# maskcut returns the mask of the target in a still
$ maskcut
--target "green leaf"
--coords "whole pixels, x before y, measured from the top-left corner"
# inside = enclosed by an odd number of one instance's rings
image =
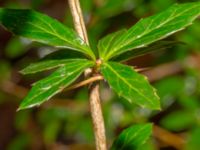
[[[104,58],[106,56],[112,45],[110,44],[116,41],[118,39],[125,33],[128,31],[125,29],[123,29],[117,32],[112,33],[100,40],[98,44],[98,47],[100,58]]]
[[[131,67],[121,64],[114,62],[108,62],[101,65],[101,71],[104,77],[108,82],[111,87],[118,95],[123,97],[129,101],[130,102],[135,103],[141,106],[142,107],[147,107],[147,108],[159,110],[160,109],[160,105],[159,98],[156,93],[156,91],[148,82],[146,77],[142,75],[141,75],[135,71]]]
[[[71,29],[65,26],[59,22],[45,15],[32,10],[28,10],[26,9],[22,10],[18,9],[8,9],[0,8],[0,23],[9,30],[13,32],[14,34],[25,37],[34,41],[40,42],[41,43],[46,44],[60,48],[67,48],[75,50],[85,54],[90,57],[94,59],[95,59],[94,53],[92,51],[76,33]]]
[[[200,144],[199,140],[200,138],[200,127],[198,124],[196,127],[191,130],[189,134],[186,143],[187,141],[185,148],[186,146],[185,150],[199,150]]]
[[[65,66],[69,63],[72,63],[74,61],[78,61],[80,60],[81,62],[81,59],[65,59],[63,60],[48,60],[35,63],[32,64],[20,71],[23,74],[33,74],[35,73],[44,71],[49,70],[60,67]]]
[[[135,125],[124,130],[114,142],[111,148],[111,150],[136,150],[146,142],[152,133],[152,124],[137,124],[139,125]]]
[[[134,49],[139,48],[145,47],[154,42],[165,38],[169,36],[178,31],[182,30],[186,27],[192,24],[192,23],[200,14],[200,2],[192,2],[194,3],[176,4],[166,10],[165,11],[153,16],[143,19],[140,20],[137,24],[132,27],[126,32],[122,34],[119,38],[116,38],[110,42],[106,42],[103,40],[104,41],[104,45],[100,47],[99,46],[99,51],[101,58],[102,59],[106,61],[107,60],[113,57]],[[109,36],[116,35],[114,34],[113,34]]]
[[[196,121],[195,114],[196,112],[189,111],[183,110],[177,110],[179,111],[175,111],[170,113],[166,116],[163,118],[162,118],[160,122],[162,126],[169,130],[179,132],[177,131],[181,131],[190,128],[188,127],[192,127],[195,123]]]
[[[20,105],[19,110],[20,110],[37,106],[50,99],[51,97],[60,92],[70,84],[78,78],[78,77],[85,69],[94,65],[94,63],[90,61],[86,60],[74,60],[74,61],[69,63],[64,66],[61,67],[52,74],[46,78],[39,81],[34,84],[31,90],[25,98]]]
[[[140,56],[150,53],[157,51],[164,50],[174,46],[174,45],[179,44],[183,44],[183,43],[176,41],[160,41],[155,43],[154,43],[150,45],[147,47],[135,49],[131,51],[126,52],[113,58],[112,60],[114,61],[121,62],[129,60],[137,57]]]
[[[20,38],[16,37],[13,38],[12,37],[6,45],[5,50],[6,57],[7,56],[10,58],[14,58],[18,57],[22,55],[26,52],[27,48],[26,44],[24,44]]]

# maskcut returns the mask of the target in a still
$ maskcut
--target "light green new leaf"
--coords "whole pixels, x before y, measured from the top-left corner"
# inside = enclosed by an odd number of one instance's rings
[[[67,48],[75,50],[81,52],[94,59],[95,57],[92,51],[76,33],[72,30],[54,19],[50,18],[50,17],[32,10],[26,10],[28,9],[23,10],[17,9],[8,9],[0,8],[0,24],[1,24],[9,30],[15,34],[21,36],[31,39],[31,40],[46,44],[60,48]]]
[[[148,82],[146,77],[142,75],[141,75],[132,69],[132,67],[121,64],[114,62],[108,62],[101,65],[101,71],[105,79],[109,84],[114,91],[120,96],[124,97],[126,99],[130,102],[140,105],[142,107],[159,110],[160,109],[160,105],[159,98],[156,93],[156,91]]]
[[[60,60],[48,60],[35,63],[32,64],[28,66],[19,72],[21,72],[23,74],[33,74],[35,73],[44,71],[49,70],[60,67],[67,65],[67,64],[72,62],[74,61],[78,61],[80,60],[81,62],[81,59],[62,59]]]
[[[34,107],[32,106],[37,106],[50,99],[51,97],[60,92],[70,84],[78,78],[78,77],[85,69],[94,65],[94,63],[90,61],[86,60],[75,60],[72,62],[68,63],[64,66],[61,67],[52,74],[46,78],[39,81],[34,84],[31,90],[25,98],[20,105],[19,110]]]
[[[136,150],[146,142],[152,133],[152,124],[137,124],[139,125],[135,125],[124,130],[114,142],[110,150]]]
[[[100,46],[98,47],[100,55],[102,60],[107,60],[113,57],[134,49],[139,48],[145,47],[154,42],[160,40],[169,36],[178,31],[182,30],[186,27],[192,24],[192,23],[200,14],[200,2],[192,2],[194,3],[176,4],[174,5],[163,12],[162,12],[158,14],[141,20],[127,31],[116,38],[114,40],[106,42],[106,39],[102,39],[104,45],[100,44]],[[112,35],[108,35],[114,37],[115,37],[113,33]],[[105,37],[109,39],[111,38]]]

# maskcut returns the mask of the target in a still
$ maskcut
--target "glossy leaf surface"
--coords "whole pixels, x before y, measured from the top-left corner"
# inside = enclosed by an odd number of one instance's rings
[[[182,30],[186,27],[192,24],[192,23],[200,14],[200,2],[192,2],[194,3],[176,4],[174,5],[163,12],[141,20],[127,31],[119,36],[119,35],[115,38],[117,33],[116,33],[109,35],[99,42],[104,44],[99,44],[99,53],[103,60],[107,60],[113,57],[134,49],[139,48],[145,47],[154,42],[160,40],[169,36],[178,31]],[[114,40],[109,40],[112,39]]]
[[[21,36],[25,37],[32,40],[33,41],[35,41],[53,46],[60,48],[67,48],[75,50],[83,53],[93,58],[94,59],[95,57],[92,51],[76,33],[72,30],[54,19],[51,18],[45,15],[32,10],[26,10],[28,9],[23,10],[17,9],[6,9],[0,8],[0,23],[9,30],[15,34]]]
[[[77,79],[78,76],[87,68],[92,66],[93,64],[93,62],[86,60],[78,60],[67,64],[66,65],[61,67],[52,74],[46,78],[39,81],[34,84],[31,90],[25,98],[20,105],[19,109],[21,110],[22,109],[31,108],[29,107],[37,106],[50,99],[51,97],[60,92],[70,84]]]
[[[140,125],[135,125],[124,130],[114,142],[111,148],[111,150],[136,150],[145,143],[150,136],[152,132],[152,125],[150,124],[138,124]]]
[[[155,109],[159,110],[160,108],[159,98],[157,95],[156,91],[148,82],[146,77],[142,75],[141,75],[135,71],[131,67],[121,64],[114,62],[108,62],[101,65],[101,71],[105,79],[109,84],[114,91],[120,96],[124,97],[127,100],[132,103],[134,103],[142,107],[150,108],[151,109]]]

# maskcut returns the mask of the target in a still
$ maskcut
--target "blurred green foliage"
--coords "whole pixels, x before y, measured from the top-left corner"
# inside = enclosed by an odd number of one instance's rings
[[[23,87],[29,88],[29,84],[48,74],[41,74],[41,76],[37,76],[22,78],[18,71],[29,63],[42,57],[50,52],[54,51],[54,49],[44,46],[40,48],[36,45],[18,37],[13,38],[8,32],[1,28],[0,35],[4,37],[0,39],[0,88],[0,114],[1,118],[0,145],[0,149],[17,150],[26,150],[38,144],[41,149],[46,149],[56,143],[72,144],[79,143],[83,143],[92,144],[93,138],[92,125],[88,108],[88,97],[86,89],[82,89],[72,92],[68,92],[57,96],[59,101],[53,100],[52,104],[48,103],[43,107],[32,110],[17,112],[15,111],[22,97],[18,97],[11,92],[18,90],[11,87],[5,87],[11,89],[8,93],[3,86],[5,81],[11,81]],[[108,140],[110,144],[123,128],[127,127],[135,123],[141,123],[149,121],[149,120],[175,134],[181,135],[186,141],[183,150],[199,150],[200,144],[200,71],[196,68],[189,67],[185,62],[191,55],[199,55],[200,49],[200,22],[198,19],[191,27],[169,38],[169,39],[186,43],[185,45],[178,45],[166,50],[140,58],[139,61],[132,60],[127,63],[141,67],[150,67],[178,60],[182,66],[182,71],[175,75],[163,78],[153,83],[157,90],[161,98],[162,108],[161,112],[152,112],[148,110],[139,108],[135,105],[131,105],[124,100],[119,98],[108,89],[107,85],[102,85],[101,88],[105,121]],[[92,47],[96,49],[95,45],[100,37],[124,27],[129,27],[136,23],[139,19],[156,13],[166,8],[175,3],[190,2],[193,0],[81,0],[81,2]],[[12,8],[33,8],[56,17],[69,26],[73,27],[72,18],[66,3],[61,0],[56,1],[50,0],[33,0],[29,1],[11,0],[5,0],[0,2],[0,6]],[[148,150],[167,149],[171,150],[174,148],[162,144],[153,136],[150,141],[139,150]],[[57,12],[62,9],[66,12],[60,16]],[[43,145],[35,143],[35,140],[39,140]],[[8,113],[12,113],[15,118],[9,117]],[[8,130],[12,132],[12,136],[8,136]],[[14,106],[12,108],[8,107],[7,103]],[[69,100],[64,99],[70,96]],[[9,110],[13,110],[6,112],[5,109]],[[12,124],[9,129],[9,124]]]

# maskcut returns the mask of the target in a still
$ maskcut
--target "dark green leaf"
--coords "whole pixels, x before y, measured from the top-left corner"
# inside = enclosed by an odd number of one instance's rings
[[[120,37],[115,39],[110,42],[104,42],[103,46],[99,47],[99,51],[100,55],[103,60],[107,60],[113,57],[134,49],[139,48],[145,47],[154,42],[162,39],[178,31],[182,30],[187,26],[191,25],[194,20],[199,16],[200,12],[200,2],[192,2],[194,3],[176,4],[169,8],[165,11],[156,15],[143,19],[140,20],[137,24],[130,28],[127,32],[123,33]]]
[[[25,68],[21,71],[19,71],[23,74],[33,74],[35,73],[44,71],[49,70],[60,67],[65,66],[69,63],[72,63],[74,61],[78,61],[80,60],[81,62],[81,59],[63,59],[61,60],[48,60],[35,63],[32,64]]]
[[[114,142],[114,143],[111,148],[111,150],[136,150],[147,141],[150,136],[152,132],[152,125],[150,124],[138,124],[140,125],[135,125],[129,128],[124,130]]]
[[[159,98],[156,93],[156,91],[148,82],[146,77],[142,75],[141,75],[135,71],[130,67],[125,65],[114,62],[108,62],[101,65],[101,71],[104,77],[108,82],[111,87],[118,95],[123,97],[129,101],[137,104],[141,106],[141,107],[145,107],[159,110],[160,108]]]
[[[29,108],[40,105],[41,104],[49,99],[56,94],[60,92],[75,80],[85,69],[94,65],[93,62],[86,60],[74,60],[74,61],[69,63],[64,66],[61,67],[56,71],[48,77],[39,81],[34,84],[31,90],[25,98],[20,105],[19,110]]]
[[[81,59],[79,58],[83,59],[86,57],[81,53],[77,51],[75,51],[68,49],[62,49],[57,51],[56,51],[46,55],[46,57],[45,55],[43,59],[42,57],[42,61],[47,60],[55,60],[70,59]]]
[[[148,53],[150,53],[161,50],[167,49],[174,46],[174,45],[179,44],[182,42],[172,41],[160,41],[155,43],[154,43],[150,45],[147,47],[135,49],[131,51],[126,52],[118,56],[113,58],[112,60],[115,61],[121,62],[126,61],[130,59],[136,58],[136,57],[144,55]]]
[[[57,47],[62,48],[67,48],[75,50],[83,53],[89,56],[94,59],[95,57],[92,51],[84,42],[81,38],[77,36],[75,32],[69,28],[65,27],[64,25],[57,21],[47,16],[32,10],[8,9],[6,9],[0,8],[0,23],[15,34],[21,36],[31,39],[31,40],[46,44]]]

